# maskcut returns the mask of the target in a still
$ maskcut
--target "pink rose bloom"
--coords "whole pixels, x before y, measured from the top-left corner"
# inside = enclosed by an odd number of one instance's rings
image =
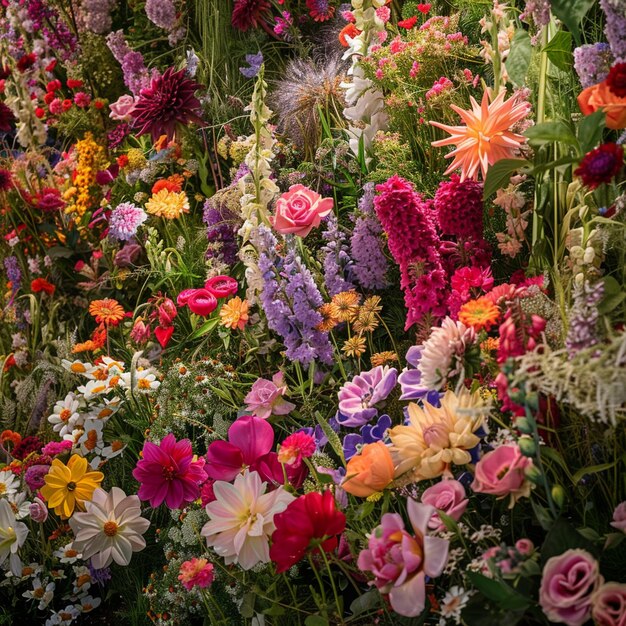
[[[524,556],[528,556],[532,554],[534,550],[534,546],[533,542],[529,539],[519,539],[515,544],[515,548],[519,554]]]
[[[202,316],[209,316],[216,308],[218,303],[216,297],[206,289],[202,288],[194,289],[192,293],[187,298],[186,304],[193,313]]]
[[[109,115],[111,119],[122,122],[129,122],[132,118],[131,114],[135,104],[135,98],[130,95],[122,95],[117,101],[109,105],[111,112]]]
[[[283,234],[294,234],[304,238],[308,235],[313,228],[319,227],[322,219],[329,215],[333,208],[333,198],[323,198],[316,192],[300,184],[291,186],[288,192],[283,193],[276,203],[275,215],[270,220],[275,230]]]
[[[609,582],[600,586],[592,597],[592,617],[596,626],[626,626],[626,585],[615,582]]]
[[[213,582],[214,576],[213,572],[214,568],[213,564],[208,562],[206,558],[196,558],[183,562],[180,567],[178,579],[188,591],[195,587],[206,588]]]
[[[523,456],[518,446],[510,444],[501,446],[483,456],[476,465],[475,472],[475,478],[471,488],[476,492],[488,494],[503,498],[510,494],[511,498],[509,508],[513,507],[516,501],[523,496],[528,497],[530,492],[530,484],[527,480],[525,474],[526,469],[532,465],[531,459]]]
[[[39,497],[35,497],[32,502],[29,506],[29,513],[30,517],[34,522],[39,523],[43,523],[47,520],[48,516],[48,508],[46,504]]]
[[[371,533],[368,540],[368,548],[361,551],[358,558],[358,567],[363,571],[370,571],[375,577],[373,583],[382,594],[389,594],[390,605],[398,614],[408,617],[415,617],[423,611],[425,606],[425,577],[433,578],[441,574],[448,560],[449,543],[444,539],[428,536],[426,532],[429,522],[436,513],[432,506],[419,503],[409,497],[407,504],[407,510],[414,534],[407,533],[401,515],[394,513],[387,513],[383,515],[380,526]]]
[[[577,549],[571,549],[558,556],[550,558],[544,566],[539,595],[539,602],[547,618],[554,622],[563,622],[570,626],[582,626],[591,616],[591,597],[603,580],[600,575],[598,564],[594,557],[585,550]]]
[[[611,526],[625,533],[626,533],[626,500],[618,505],[614,511],[613,516],[613,522],[611,522]]]
[[[277,372],[273,377],[271,381],[264,379],[258,379],[253,385],[250,391],[245,397],[246,409],[261,419],[266,419],[273,415],[285,415],[291,412],[295,407],[295,405],[285,400],[283,396],[287,390],[287,386],[284,383],[284,376],[282,372]]]
[[[421,498],[422,503],[430,505],[439,511],[441,511],[456,521],[458,521],[466,510],[468,504],[465,489],[461,483],[456,480],[443,480],[438,483],[426,489]],[[436,511],[428,523],[428,527],[432,530],[441,530],[445,528],[445,525]]]

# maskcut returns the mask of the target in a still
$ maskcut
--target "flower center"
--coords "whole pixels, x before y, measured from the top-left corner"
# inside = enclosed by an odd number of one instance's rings
[[[74,481],[70,481],[67,485],[67,490],[69,491],[73,491],[75,490],[77,486],[75,482]]]
[[[104,534],[109,537],[112,537],[116,535],[118,530],[118,526],[115,522],[111,521],[107,521],[104,525],[103,528]]]
[[[448,446],[448,432],[445,426],[441,424],[434,424],[423,430],[424,443],[430,447],[436,447],[443,448]]]
[[[63,422],[67,422],[71,415],[71,411],[69,409],[65,408],[60,412],[59,417]]]
[[[176,473],[176,472],[175,468],[171,465],[166,465],[168,466],[164,466],[162,471],[162,475],[165,480],[170,480],[170,481],[175,477]]]
[[[0,482],[0,495],[4,494],[6,491],[7,490],[6,487],[5,483]]]

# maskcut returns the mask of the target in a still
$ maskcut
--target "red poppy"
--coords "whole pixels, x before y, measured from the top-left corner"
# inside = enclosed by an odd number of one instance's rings
[[[53,294],[55,290],[55,286],[46,280],[42,278],[37,278],[31,281],[31,291],[34,293],[44,292],[49,295]]]
[[[276,564],[278,573],[284,572],[302,559],[309,549],[316,550],[320,548],[327,552],[333,551],[338,545],[337,535],[344,531],[346,523],[346,515],[337,509],[333,493],[328,490],[321,494],[315,491],[301,496],[290,504],[285,511],[275,516],[274,521],[276,529],[272,536],[272,545],[270,549],[270,558]]]
[[[29,68],[33,66],[37,58],[35,53],[30,53],[22,56],[18,61],[16,65],[17,69],[22,73],[29,69]]]
[[[430,10],[432,5],[429,3],[422,3],[417,5],[417,10],[423,14],[427,14]]]
[[[82,80],[72,79],[68,79],[66,83],[68,88],[72,89],[80,87],[84,84]]]

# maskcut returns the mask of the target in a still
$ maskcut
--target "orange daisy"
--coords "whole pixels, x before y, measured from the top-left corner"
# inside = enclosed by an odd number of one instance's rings
[[[329,303],[323,303],[316,311],[322,316],[322,320],[316,327],[317,330],[324,332],[328,332],[334,328],[338,324],[338,320],[333,316],[332,309],[332,305]]]
[[[482,329],[489,330],[490,327],[497,323],[500,317],[500,310],[491,301],[484,297],[472,300],[462,305],[458,317],[459,321],[467,326],[471,326],[474,330],[478,331]]]
[[[343,291],[332,297],[330,311],[333,317],[339,321],[351,321],[355,319],[359,309],[360,297],[356,291]]]
[[[233,330],[237,328],[242,331],[249,319],[249,305],[248,301],[237,296],[231,299],[223,305],[219,313],[222,325]]]
[[[110,298],[92,301],[89,307],[89,312],[99,324],[112,325],[118,324],[124,317],[124,310],[117,300]]]
[[[449,133],[451,137],[431,143],[435,147],[455,145],[456,149],[447,154],[445,158],[454,158],[453,162],[444,174],[449,174],[457,169],[461,169],[461,182],[468,178],[477,180],[479,169],[484,180],[489,167],[501,159],[514,158],[518,150],[527,140],[524,136],[511,132],[510,128],[529,114],[530,104],[519,100],[514,96],[505,101],[506,92],[502,90],[493,101],[489,102],[489,93],[485,91],[480,106],[474,98],[470,97],[472,109],[467,111],[453,104],[450,108],[460,115],[465,125],[451,126],[432,121],[430,124]]]

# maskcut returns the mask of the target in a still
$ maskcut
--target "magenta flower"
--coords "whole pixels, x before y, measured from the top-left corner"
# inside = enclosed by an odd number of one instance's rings
[[[199,497],[199,486],[208,478],[204,468],[205,460],[201,459],[194,461],[191,443],[187,438],[177,442],[173,434],[169,434],[157,445],[148,441],[144,443],[142,459],[138,461],[136,468],[132,472],[133,476],[140,484],[138,495],[141,500],[147,500],[155,508],[165,501],[166,505],[171,509],[177,509]]]
[[[277,415],[285,415],[291,412],[296,406],[282,398],[287,390],[287,386],[284,383],[284,376],[282,372],[277,372],[270,381],[266,379],[258,379],[253,385],[250,391],[246,396],[244,400],[247,410],[260,418],[265,419],[269,418],[272,414]]]
[[[348,427],[360,427],[377,415],[378,411],[375,405],[386,399],[396,385],[397,379],[397,370],[386,366],[378,366],[366,372],[362,372],[351,381],[345,383],[338,393],[339,403],[339,413],[338,422],[342,425]]]

